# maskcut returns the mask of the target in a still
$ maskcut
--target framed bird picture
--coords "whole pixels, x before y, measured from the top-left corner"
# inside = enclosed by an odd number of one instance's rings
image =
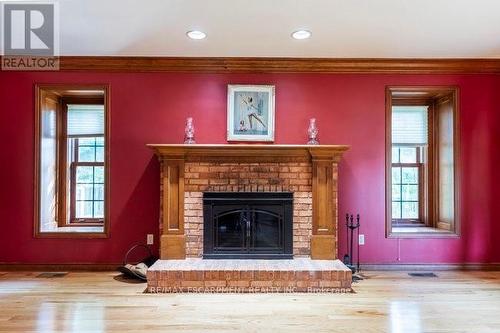
[[[227,108],[227,141],[249,141],[260,142],[267,141],[274,142],[275,109],[275,86],[269,85],[228,85]]]

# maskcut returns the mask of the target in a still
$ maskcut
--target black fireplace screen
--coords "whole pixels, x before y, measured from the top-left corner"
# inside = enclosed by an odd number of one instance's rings
[[[292,244],[293,194],[289,192],[205,192],[203,197],[204,231],[204,258],[261,258],[265,259],[292,258],[293,254]]]

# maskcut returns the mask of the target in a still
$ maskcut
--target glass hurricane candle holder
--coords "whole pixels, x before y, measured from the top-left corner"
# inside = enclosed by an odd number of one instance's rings
[[[192,117],[188,117],[186,121],[185,132],[184,144],[194,144],[195,142],[195,136],[194,138],[195,129],[193,123],[193,119]]]
[[[316,119],[311,117],[308,130],[309,140],[307,143],[308,144],[315,144],[313,145],[319,144],[318,139],[317,141],[318,129],[316,125]]]

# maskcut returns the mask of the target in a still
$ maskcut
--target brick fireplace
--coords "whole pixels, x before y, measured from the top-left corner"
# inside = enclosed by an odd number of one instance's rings
[[[312,172],[310,163],[299,163],[295,162],[281,163],[204,163],[190,162],[185,164],[185,199],[184,204],[186,243],[186,257],[201,257],[203,245],[203,221],[202,202],[203,192],[293,192],[293,254],[299,256],[310,256],[310,239],[312,232]]]
[[[351,284],[351,271],[337,259],[337,193],[338,163],[347,146],[323,145],[289,145],[237,144],[207,145],[159,144],[150,146],[159,157],[161,168],[160,260],[148,270],[148,289],[153,292],[172,292],[162,288],[191,288],[238,287],[248,291],[256,287],[290,287],[303,291],[318,287],[348,288]],[[295,259],[264,260],[242,259],[202,259],[204,246],[204,197],[213,198],[218,193],[227,198],[248,196],[252,198],[269,197],[284,195],[291,199],[292,240],[290,251]]]
[[[314,259],[337,259],[337,191],[338,163],[347,146],[321,145],[192,145],[150,145],[155,151],[161,163],[161,219],[160,228],[161,234],[160,255],[161,259],[179,259],[201,257],[203,253],[203,204],[202,200],[204,192],[293,192],[293,254],[298,257],[310,257]]]

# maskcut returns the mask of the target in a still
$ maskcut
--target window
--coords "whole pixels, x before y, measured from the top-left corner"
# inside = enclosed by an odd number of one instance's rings
[[[104,105],[75,104],[69,104],[67,107],[67,141],[70,170],[70,224],[81,223],[85,224],[90,223],[98,224],[103,222],[104,216],[104,129]]]
[[[39,162],[37,169],[37,198],[36,235],[40,236],[67,233],[74,235],[82,234],[86,235],[90,234],[100,237],[105,237],[108,231],[107,206],[108,181],[107,168],[107,132],[106,87],[81,88],[56,86],[37,86],[37,126],[39,130],[37,136],[37,154]]]
[[[410,225],[423,224],[425,203],[423,199],[425,191],[424,181],[425,167],[425,157],[428,145],[428,106],[392,106],[392,189],[392,217],[393,223],[400,225]]]
[[[89,222],[102,223],[104,216],[104,165],[102,152],[98,153],[96,152],[104,149],[104,143],[102,138],[93,137],[87,138],[79,138],[71,139],[71,147],[74,147],[74,161],[71,162],[70,174],[71,198],[71,214],[70,223],[85,223]]]
[[[458,215],[456,211],[458,197],[457,188],[457,169],[458,135],[457,130],[458,116],[456,108],[457,92],[455,88],[413,87],[392,87],[387,89],[387,178],[387,214],[387,235],[401,237],[430,236],[455,236],[458,230]]]
[[[393,145],[392,152],[392,217],[393,221],[399,224],[410,223],[408,224],[421,223],[423,215],[422,213],[423,203],[421,197],[424,192],[423,179],[421,179],[423,174],[424,164],[422,160],[422,147],[401,147]]]

